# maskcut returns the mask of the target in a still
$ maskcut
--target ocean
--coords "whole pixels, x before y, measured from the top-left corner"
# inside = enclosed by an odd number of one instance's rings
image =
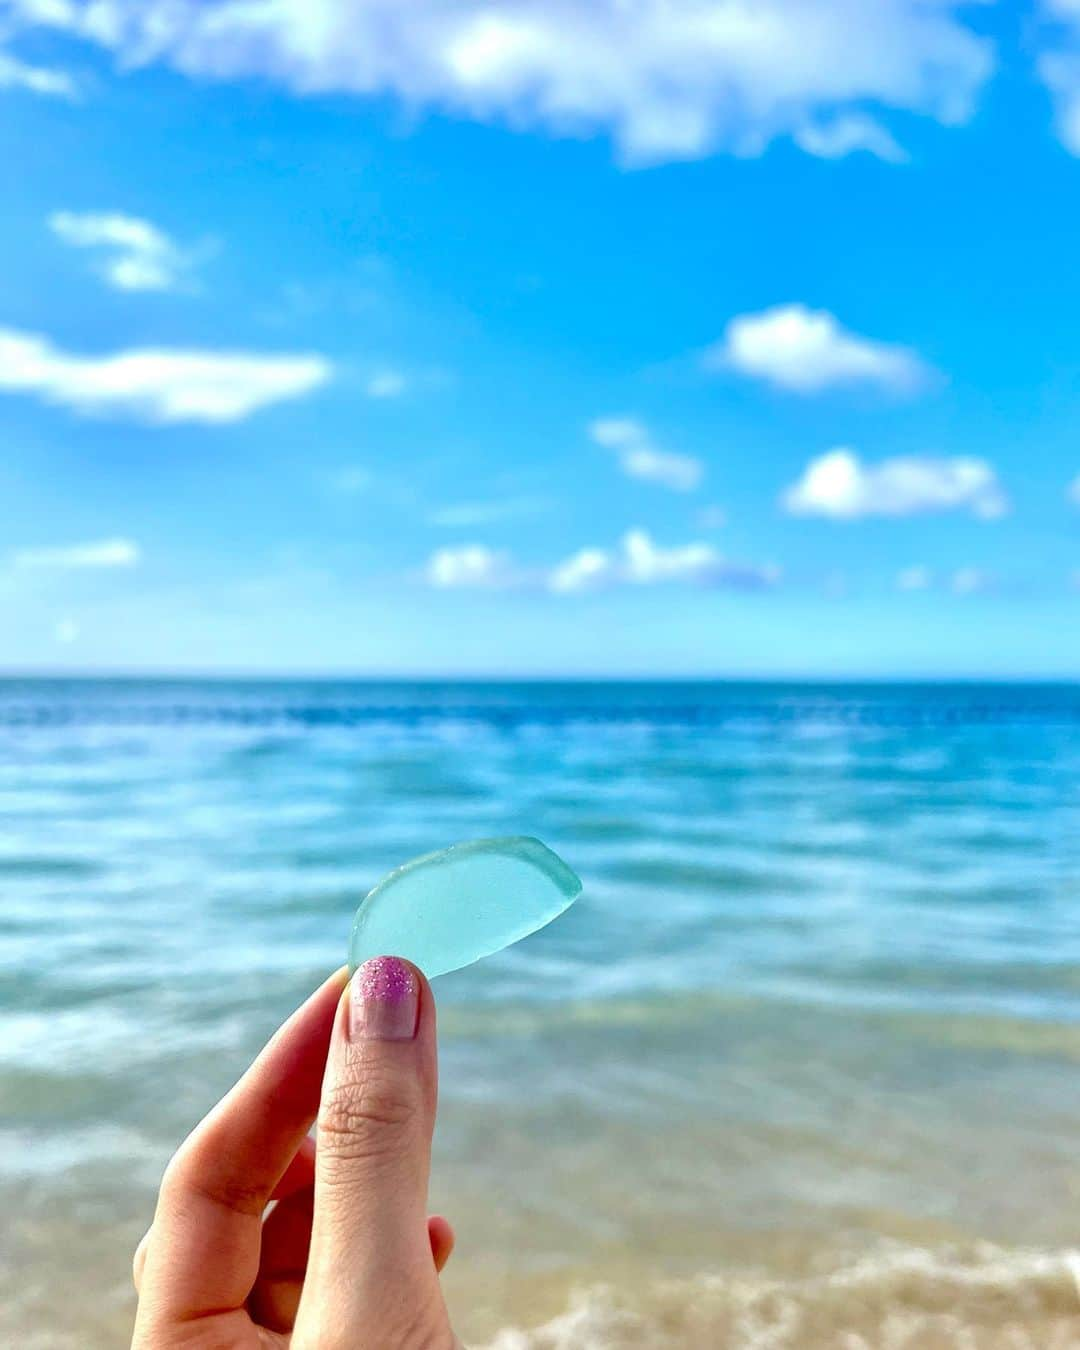
[[[5,680],[0,689],[0,1344],[84,1350],[126,1344],[133,1308],[129,1266],[168,1155],[287,1013],[344,957],[352,915],[364,892],[394,864],[466,837],[527,833],[541,836],[583,876],[584,897],[553,926],[485,963],[438,980],[442,1088],[431,1206],[455,1222],[459,1245],[444,1278],[457,1330],[475,1350],[588,1350],[685,1346],[725,1350],[1062,1350],[1080,1341],[1080,685],[515,684]]]

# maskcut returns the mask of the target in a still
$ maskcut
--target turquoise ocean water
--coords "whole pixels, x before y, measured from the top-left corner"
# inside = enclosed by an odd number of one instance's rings
[[[343,957],[355,904],[381,873],[413,855],[474,835],[538,833],[585,879],[584,898],[559,923],[485,964],[439,980],[442,1082],[433,1205],[456,1221],[460,1246],[445,1280],[457,1322],[470,1344],[508,1350],[687,1345],[739,1349],[1080,1346],[1080,686],[529,685],[6,681],[0,695],[0,1344],[90,1349],[123,1343],[131,1313],[128,1267],[166,1157],[287,1012]]]

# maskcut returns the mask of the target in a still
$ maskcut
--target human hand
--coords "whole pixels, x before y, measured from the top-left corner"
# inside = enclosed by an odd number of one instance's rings
[[[331,977],[279,1030],[239,1082],[189,1136],[165,1170],[152,1226],[134,1254],[134,1280],[140,1296],[131,1350],[277,1350],[452,1350],[454,1340],[438,1277],[454,1243],[448,1222],[425,1216],[437,1087],[435,1008],[429,984],[414,967],[395,957],[379,957],[361,966],[346,989],[344,968]],[[317,1146],[307,1135],[317,1116]],[[278,1202],[264,1219],[271,1198]]]

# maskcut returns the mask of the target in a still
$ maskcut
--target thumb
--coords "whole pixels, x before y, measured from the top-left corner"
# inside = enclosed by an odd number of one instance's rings
[[[427,1232],[427,1192],[437,1091],[434,1001],[429,986],[419,970],[397,957],[377,957],[358,968],[340,1001],[331,1040],[319,1112],[312,1235],[307,1271],[292,1344],[295,1349],[337,1350],[362,1344],[366,1350],[405,1347],[435,1350],[453,1345]]]

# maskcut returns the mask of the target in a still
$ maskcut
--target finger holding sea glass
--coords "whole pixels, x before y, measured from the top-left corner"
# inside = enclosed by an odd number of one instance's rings
[[[370,891],[358,909],[351,934],[349,961],[351,971],[372,956],[391,954],[407,958],[431,978],[460,968],[497,952],[547,925],[565,911],[581,893],[581,881],[565,862],[538,840],[527,836],[467,841],[417,858],[392,871]]]

